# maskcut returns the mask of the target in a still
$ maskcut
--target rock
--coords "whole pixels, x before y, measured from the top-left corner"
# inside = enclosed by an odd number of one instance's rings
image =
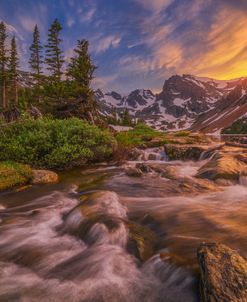
[[[133,254],[139,259],[144,262],[154,255],[156,248],[158,245],[160,241],[160,239],[157,234],[156,234],[148,228],[146,227],[131,221],[126,221],[125,224],[129,231],[129,241],[127,247],[128,251],[132,254]]]
[[[202,154],[205,153],[209,153],[222,148],[224,146],[224,142],[223,144],[212,145],[198,144],[166,144],[165,147],[165,151],[170,160],[199,160]]]
[[[233,154],[229,154],[220,152],[217,152],[207,163],[200,168],[196,176],[197,177],[202,178],[206,178],[211,180],[224,179],[235,181],[238,181],[240,175],[245,168],[246,166],[243,162],[239,161]]]
[[[157,156],[155,153],[152,153],[148,155],[148,160],[156,160]]]
[[[55,173],[55,172],[47,170],[33,170],[33,178],[32,183],[35,184],[43,184],[54,183],[58,182],[59,179],[58,174]]]
[[[139,160],[140,157],[143,156],[143,151],[137,148],[134,148],[130,150],[128,155],[128,159],[131,160],[136,161],[134,160]]]
[[[215,302],[219,301],[230,302],[247,302],[247,261],[240,256],[237,252],[221,244],[211,243],[202,244],[198,250],[198,259],[200,268],[201,280],[201,294],[203,302]]]
[[[152,172],[152,168],[148,165],[143,163],[138,163],[137,165],[136,163],[136,167],[138,170],[142,170],[140,171],[144,173],[148,173]]]
[[[169,144],[165,145],[165,151],[168,156],[170,160],[198,160],[203,152],[205,151],[205,147],[204,146],[194,145],[178,145]]]
[[[126,168],[125,172],[127,176],[132,177],[141,177],[142,175],[142,171],[140,169],[133,167],[130,167]]]

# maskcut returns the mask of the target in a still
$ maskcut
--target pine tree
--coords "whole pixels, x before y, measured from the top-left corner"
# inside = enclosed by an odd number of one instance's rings
[[[7,76],[6,69],[6,65],[8,60],[7,56],[6,43],[7,35],[6,30],[6,26],[4,22],[1,22],[0,25],[0,78],[1,90],[2,106],[4,109],[7,108],[6,89],[6,80]]]
[[[67,74],[68,78],[77,83],[81,86],[87,88],[89,88],[91,80],[93,79],[93,74],[96,68],[96,66],[92,64],[91,58],[88,52],[89,44],[87,40],[78,40],[77,42],[77,46],[74,50],[75,56],[71,58],[70,62],[68,66]]]
[[[9,72],[11,87],[12,92],[13,91],[14,95],[14,99],[16,106],[18,103],[18,74],[17,69],[19,65],[19,61],[18,57],[16,41],[15,36],[14,36],[11,41],[11,45],[9,63]]]
[[[126,126],[130,126],[132,125],[132,121],[131,117],[129,113],[129,111],[126,107],[123,113],[122,122],[122,124]]]
[[[33,32],[33,41],[29,49],[30,49],[31,54],[30,55],[29,64],[32,71],[32,75],[36,85],[38,92],[38,99],[40,103],[40,88],[42,81],[42,73],[43,75],[42,68],[43,61],[42,50],[43,48],[40,41],[40,33],[37,25],[36,25]]]
[[[62,41],[59,37],[59,34],[62,29],[61,25],[57,19],[55,19],[51,26],[49,30],[48,38],[48,42],[46,46],[46,56],[45,61],[48,66],[47,68],[50,72],[53,80],[57,82],[60,82],[62,74],[62,68],[64,61],[63,57],[63,53],[60,45]]]

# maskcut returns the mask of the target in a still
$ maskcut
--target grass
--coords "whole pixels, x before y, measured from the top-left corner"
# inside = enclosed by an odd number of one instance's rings
[[[17,186],[19,186],[27,184],[31,181],[32,177],[32,169],[27,165],[6,161],[4,162],[0,162],[0,191],[11,189]]]

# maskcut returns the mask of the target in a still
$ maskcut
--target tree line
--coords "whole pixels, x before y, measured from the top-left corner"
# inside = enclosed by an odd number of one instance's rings
[[[62,43],[61,34],[62,26],[56,18],[49,28],[47,42],[44,46],[41,42],[39,27],[36,25],[33,31],[32,43],[29,48],[30,54],[28,62],[30,68],[31,80],[31,87],[25,89],[18,87],[19,71],[18,73],[19,63],[19,58],[17,50],[16,38],[13,36],[8,50],[7,43],[8,36],[5,23],[0,22],[0,65],[1,109],[6,110],[13,105],[18,106],[20,100],[39,104],[53,102],[60,103],[64,100],[77,100],[84,99],[84,110],[90,110],[94,106],[93,102],[93,92],[90,87],[96,67],[92,62],[89,52],[89,42],[84,39],[78,40],[73,55],[70,59],[68,64],[65,64],[64,53],[62,49]]]

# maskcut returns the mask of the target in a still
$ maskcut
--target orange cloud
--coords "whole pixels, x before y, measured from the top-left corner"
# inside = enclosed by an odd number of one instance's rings
[[[221,11],[216,17],[207,36],[205,43],[205,48],[204,52],[188,60],[185,66],[180,65],[179,69],[183,70],[185,72],[222,79],[229,79],[243,76],[247,76],[247,23],[246,12],[244,12],[228,8]]]

